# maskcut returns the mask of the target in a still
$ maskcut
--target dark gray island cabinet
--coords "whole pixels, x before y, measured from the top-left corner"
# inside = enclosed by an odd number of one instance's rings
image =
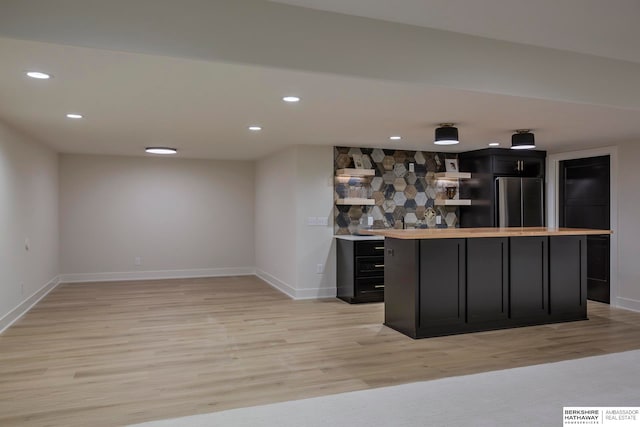
[[[493,228],[426,230],[403,230],[379,232],[385,236],[385,325],[414,338],[420,338],[542,324],[587,319],[586,282],[586,234],[611,234],[608,230],[525,228],[513,228]]]

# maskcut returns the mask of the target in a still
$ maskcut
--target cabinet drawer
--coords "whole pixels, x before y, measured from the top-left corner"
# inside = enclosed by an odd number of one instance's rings
[[[384,257],[379,256],[377,257],[356,257],[355,260],[356,265],[355,272],[356,277],[373,276],[382,276],[384,273]]]
[[[375,293],[379,293],[384,292],[384,279],[384,276],[356,279],[356,293],[360,295]]]
[[[355,249],[355,256],[384,256],[384,240],[377,240],[375,241],[360,241],[356,242]]]

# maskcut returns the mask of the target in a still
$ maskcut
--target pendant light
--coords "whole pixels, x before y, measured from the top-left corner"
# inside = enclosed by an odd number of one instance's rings
[[[512,136],[512,144],[511,149],[532,149],[536,148],[535,142],[534,135],[529,129],[524,129],[518,130]]]
[[[435,137],[434,144],[439,145],[453,145],[459,143],[458,130],[453,123],[442,123],[435,131]]]

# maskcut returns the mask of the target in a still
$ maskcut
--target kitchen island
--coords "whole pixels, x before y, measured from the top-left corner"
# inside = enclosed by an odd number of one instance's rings
[[[385,236],[384,274],[385,290],[385,325],[414,338],[420,338],[587,319],[586,288],[586,235],[612,234],[609,230],[576,229],[535,227],[516,227],[512,228],[479,228],[388,230],[370,230],[365,233]]]

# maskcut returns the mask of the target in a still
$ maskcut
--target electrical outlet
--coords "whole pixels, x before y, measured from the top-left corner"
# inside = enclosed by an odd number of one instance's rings
[[[436,224],[438,225],[442,224],[442,217],[441,215],[437,215],[436,218]]]
[[[367,225],[369,226],[373,226],[374,220],[373,216],[368,216],[367,219]]]
[[[409,163],[409,172],[415,172],[415,164],[413,163]]]
[[[136,266],[142,265],[142,258],[138,256],[139,257],[135,257],[134,261],[135,265],[138,265]]]
[[[317,264],[316,273],[319,274],[323,274],[324,270],[324,265],[322,264]]]

